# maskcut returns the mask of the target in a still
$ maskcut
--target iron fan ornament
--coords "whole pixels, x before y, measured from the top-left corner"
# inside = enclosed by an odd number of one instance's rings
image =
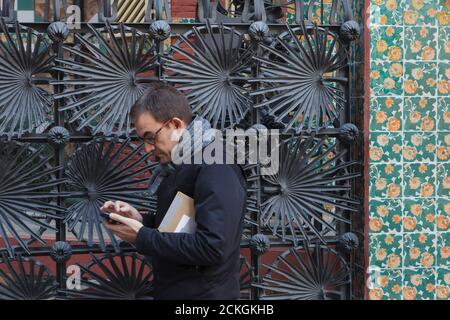
[[[316,244],[310,247],[306,246],[291,248],[279,256],[272,265],[264,265],[269,270],[262,280],[261,284],[254,284],[254,286],[264,290],[261,300],[337,300],[342,299],[343,294],[341,290],[343,286],[349,283],[350,274],[348,266],[345,261],[337,252],[330,248]]]
[[[326,236],[329,232],[336,233],[336,221],[349,224],[349,220],[343,215],[343,211],[356,212],[358,201],[350,198],[347,193],[352,189],[346,182],[360,175],[351,171],[357,161],[345,161],[344,157],[346,152],[337,150],[335,143],[327,144],[327,139],[310,137],[303,138],[299,137],[283,141],[280,147],[280,159],[278,171],[263,177],[263,183],[262,187],[263,197],[260,219],[263,225],[272,230],[273,234],[279,236],[284,240],[293,241],[295,245],[301,240],[319,239],[323,243],[327,243]],[[325,209],[332,206],[333,210]]]
[[[240,33],[233,28],[220,25],[212,25],[208,22],[206,26],[196,27],[185,34],[180,35],[181,41],[172,46],[172,55],[161,57],[165,63],[165,80],[176,84],[178,89],[185,93],[194,112],[199,114],[210,122],[214,128],[223,129],[233,127],[241,121],[248,111],[251,104],[251,100],[248,94],[249,87],[245,85],[250,74],[250,64],[253,51],[253,46],[244,44],[244,34]]]
[[[47,268],[39,262],[29,258],[24,258],[20,255],[18,255],[13,259],[9,259],[6,254],[2,254],[2,261],[0,264],[0,300],[46,300],[55,299],[58,285],[54,276]]]
[[[20,136],[25,133],[29,133],[46,122],[52,106],[52,99],[50,93],[41,86],[50,83],[49,73],[51,69],[54,56],[50,54],[50,45],[43,35],[30,28],[19,25],[16,21],[15,25],[6,24],[2,18],[0,22],[1,35],[0,40],[0,135],[7,134],[9,138],[15,135]]]
[[[12,238],[28,253],[30,253],[27,243],[23,238],[21,231],[27,235],[45,245],[40,233],[39,228],[43,230],[57,230],[47,219],[62,219],[64,209],[51,202],[58,197],[57,186],[64,182],[64,179],[57,179],[55,175],[62,167],[51,167],[49,163],[52,157],[44,154],[43,146],[37,149],[32,147],[28,144],[22,144],[14,142],[4,142],[0,140],[0,236],[10,256],[14,254]],[[45,219],[40,219],[39,215]]]
[[[108,200],[115,201],[119,200],[124,201],[140,209],[150,211],[155,210],[155,204],[146,193],[148,178],[147,174],[155,164],[149,163],[148,154],[142,154],[142,145],[136,146],[128,140],[110,139],[97,139],[85,145],[76,152],[70,161],[66,170],[68,181],[69,197],[75,202],[67,210],[64,222],[68,224],[68,229],[74,233],[80,241],[85,239],[87,234],[87,243],[90,247],[97,242],[104,250],[107,244],[105,240],[104,231],[109,238],[113,246],[118,250],[118,244],[117,240],[111,231],[104,227],[100,213],[100,207]],[[94,239],[94,233],[99,238]]]
[[[300,27],[292,28],[286,25],[288,31],[278,36],[275,44],[270,46],[260,43],[261,48],[266,51],[266,55],[253,57],[260,63],[261,77],[249,81],[262,83],[262,87],[250,93],[251,96],[259,96],[261,101],[253,106],[257,108],[267,108],[267,116],[273,116],[275,121],[284,125],[284,132],[294,131],[298,133],[305,129],[308,131],[317,130],[330,124],[338,118],[340,110],[344,108],[346,102],[345,95],[342,85],[346,83],[348,79],[338,73],[346,66],[347,56],[347,49],[340,41],[338,36],[326,28],[306,26],[303,22]]]
[[[70,59],[56,59],[59,65],[52,69],[63,72],[67,77],[60,81],[52,81],[52,85],[65,85],[65,90],[61,93],[55,94],[54,99],[65,99],[68,103],[60,107],[60,111],[70,111],[72,115],[69,121],[73,122],[78,121],[78,130],[87,127],[93,128],[93,134],[102,133],[106,135],[128,135],[132,131],[129,115],[130,108],[146,89],[146,84],[156,79],[150,75],[154,70],[154,64],[155,54],[153,44],[145,33],[123,25],[112,26],[107,23],[105,28],[96,29],[89,24],[91,32],[84,36],[75,33],[76,39],[82,44],[74,47],[63,45],[64,50],[70,54]]]
[[[84,288],[83,290],[64,290],[69,299],[81,299],[85,300],[90,299],[115,300],[133,300],[152,299],[153,285],[152,286],[153,275],[152,268],[146,261],[144,257],[139,256],[134,253],[129,254],[113,255],[109,254],[99,258],[91,254],[92,260],[87,266],[78,265],[82,271],[81,284]]]

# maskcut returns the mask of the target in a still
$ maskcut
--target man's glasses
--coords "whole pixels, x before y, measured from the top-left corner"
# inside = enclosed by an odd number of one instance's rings
[[[158,135],[161,131],[172,119],[172,118],[163,123],[161,127],[155,132],[154,133],[150,132],[149,132],[144,135],[144,137],[139,137],[138,135],[139,140],[143,142],[148,144],[155,145],[156,141]]]

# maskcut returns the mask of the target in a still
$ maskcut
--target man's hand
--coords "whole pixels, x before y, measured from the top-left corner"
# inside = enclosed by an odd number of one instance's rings
[[[125,202],[121,201],[115,201],[117,202],[110,201],[106,201],[100,209],[102,211],[110,213],[114,213],[137,221],[142,223],[143,222],[143,218],[136,208]]]
[[[110,213],[109,218],[114,221],[119,222],[119,224],[115,224],[111,223],[105,219],[104,222],[105,226],[110,230],[117,236],[124,241],[131,243],[135,242],[139,231],[143,226],[141,222],[131,218],[127,218],[115,213]]]

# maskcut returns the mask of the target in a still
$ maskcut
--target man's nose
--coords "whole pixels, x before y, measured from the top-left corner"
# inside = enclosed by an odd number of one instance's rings
[[[151,144],[145,143],[144,145],[144,149],[146,153],[151,153],[155,148],[155,146]]]

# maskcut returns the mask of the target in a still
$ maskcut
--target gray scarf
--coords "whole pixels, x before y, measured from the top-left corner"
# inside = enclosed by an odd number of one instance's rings
[[[184,134],[190,134],[191,140],[190,138],[192,154],[190,155],[182,155],[183,159],[188,156],[192,157],[194,153],[198,152],[214,141],[214,136],[206,134],[207,130],[211,129],[210,123],[202,117],[198,116],[189,123]],[[165,164],[160,164],[152,170],[148,189],[149,193],[154,197],[156,197],[156,193],[164,178],[176,170],[177,165],[172,162]],[[184,150],[183,147],[189,142],[189,138],[183,141],[182,136],[176,148],[180,150]]]

